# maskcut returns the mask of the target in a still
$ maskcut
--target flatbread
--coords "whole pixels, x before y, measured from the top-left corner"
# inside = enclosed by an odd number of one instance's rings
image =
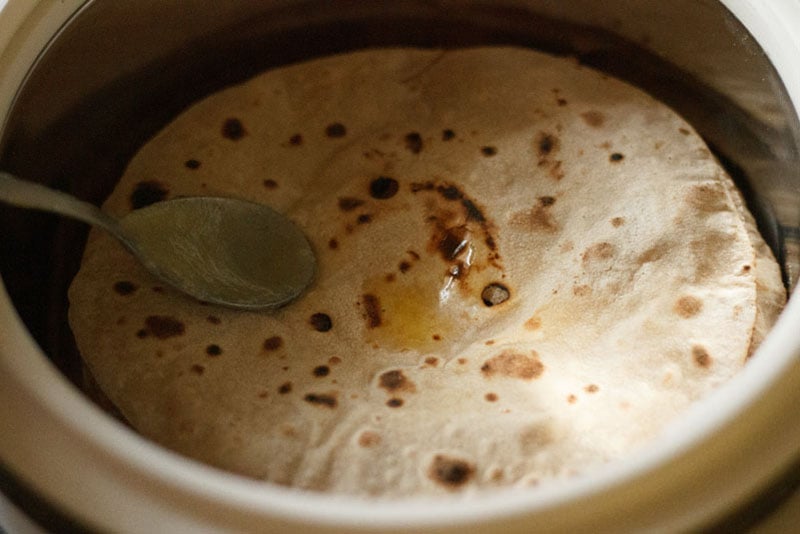
[[[635,88],[570,60],[515,47],[455,50],[379,49],[329,57],[277,69],[208,97],[189,108],[138,152],[104,207],[118,217],[137,206],[182,195],[230,196],[262,202],[286,214],[306,232],[318,256],[319,272],[311,288],[292,305],[273,313],[244,312],[202,304],[159,284],[107,235],[93,231],[70,293],[70,320],[81,355],[98,386],[135,429],[158,443],[203,462],[247,476],[306,489],[382,497],[467,494],[486,488],[532,485],[567,477],[630,455],[653,439],[690,405],[739,371],[784,304],[780,272],[732,182],[692,127],[664,105]]]

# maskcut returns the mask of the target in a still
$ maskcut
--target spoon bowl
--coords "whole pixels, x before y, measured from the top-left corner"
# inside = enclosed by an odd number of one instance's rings
[[[313,280],[316,268],[315,256],[310,244],[300,228],[283,215],[261,204],[231,198],[213,197],[184,197],[163,201],[135,210],[118,220],[93,205],[59,191],[0,172],[0,200],[19,207],[53,212],[85,222],[105,230],[120,241],[150,272],[171,286],[201,301],[242,309],[273,309],[287,304],[300,295]]]

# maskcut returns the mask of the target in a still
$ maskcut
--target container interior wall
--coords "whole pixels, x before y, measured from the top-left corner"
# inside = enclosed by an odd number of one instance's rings
[[[390,46],[457,47],[492,44],[512,44],[567,55],[646,89],[685,116],[700,132],[743,189],[763,233],[782,265],[789,290],[798,276],[800,209],[800,125],[781,83],[762,51],[740,24],[716,1],[679,0],[547,1],[404,0],[400,1],[269,1],[143,0],[136,2],[91,1],[58,34],[33,67],[0,131],[0,168],[57,187],[99,204],[109,192],[136,150],[187,105],[210,92],[245,79],[265,69],[313,57],[367,47]],[[66,290],[78,266],[87,227],[52,216],[0,206],[0,273],[17,310],[45,352],[73,381],[81,378],[67,322]]]

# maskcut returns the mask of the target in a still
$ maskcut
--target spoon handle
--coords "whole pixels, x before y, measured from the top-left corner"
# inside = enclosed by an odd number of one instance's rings
[[[19,207],[56,213],[94,225],[101,227],[114,235],[119,235],[121,230],[117,221],[92,204],[78,199],[68,194],[47,187],[40,184],[19,179],[8,173],[0,171],[0,201]]]

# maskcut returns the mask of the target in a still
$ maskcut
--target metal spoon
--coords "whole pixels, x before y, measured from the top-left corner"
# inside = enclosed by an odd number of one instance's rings
[[[301,294],[313,280],[316,262],[311,246],[302,231],[286,217],[265,206],[256,203],[228,198],[210,197],[185,197],[159,202],[131,212],[118,221],[95,206],[62,192],[0,172],[0,200],[16,206],[53,212],[102,228],[116,238],[152,273],[174,287],[202,301],[244,309],[272,309],[286,304]]]

